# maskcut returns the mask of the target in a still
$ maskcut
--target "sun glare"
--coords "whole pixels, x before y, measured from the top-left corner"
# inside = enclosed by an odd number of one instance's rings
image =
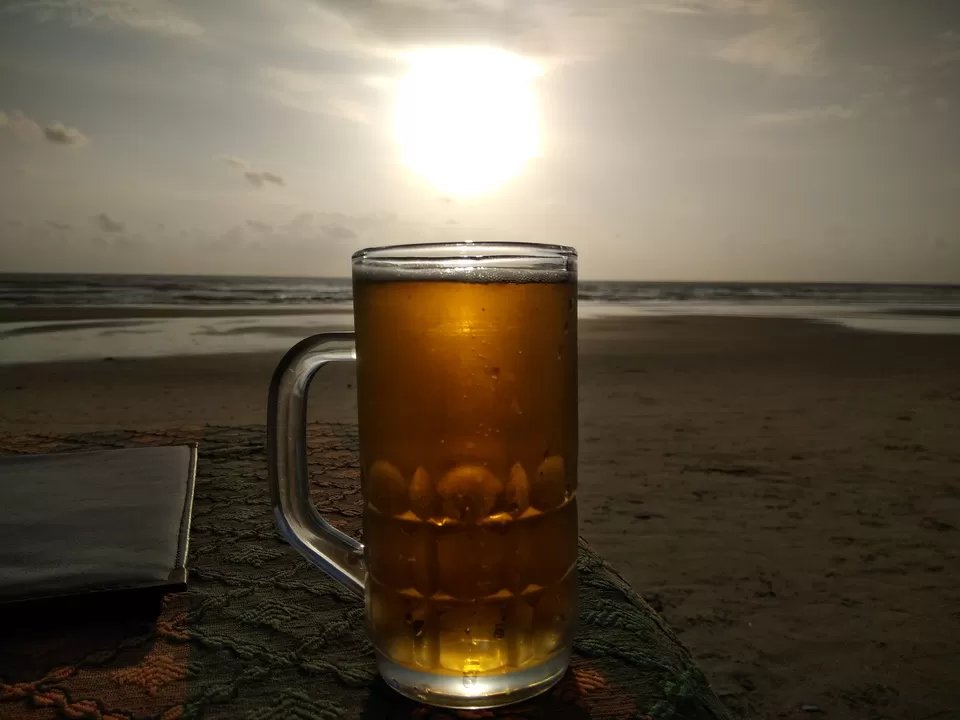
[[[398,86],[397,133],[406,164],[444,193],[461,196],[476,195],[492,189],[515,175],[539,149],[539,131],[535,100],[531,86],[538,69],[531,63],[506,51],[483,48],[451,48],[419,51],[411,56],[408,73]]]

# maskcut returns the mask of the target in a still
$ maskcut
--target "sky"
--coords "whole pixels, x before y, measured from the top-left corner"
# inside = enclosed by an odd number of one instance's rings
[[[347,276],[350,253],[360,247],[408,242],[505,240],[569,244],[579,249],[581,278],[650,280],[960,282],[960,3],[954,0],[133,0],[4,0],[0,5],[0,271]],[[484,45],[514,52],[542,69],[532,81],[540,138],[538,153],[506,182],[479,195],[455,198],[406,166],[396,132],[396,91],[417,49]]]

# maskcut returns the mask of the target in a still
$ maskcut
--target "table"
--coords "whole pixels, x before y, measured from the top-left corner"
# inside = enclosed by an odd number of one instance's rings
[[[0,618],[0,719],[187,720],[194,718],[336,720],[340,718],[446,720],[457,718],[489,718],[571,720],[638,718],[726,719],[730,717],[685,648],[657,614],[581,539],[578,560],[581,614],[571,670],[554,690],[530,702],[493,711],[454,712],[423,706],[394,694],[376,675],[372,648],[364,636],[362,603],[299,556],[276,532],[269,507],[263,426],[207,427],[148,433],[124,431],[80,434],[0,436],[0,453],[38,453],[100,448],[199,443],[199,459],[189,558],[190,590],[149,600],[85,608],[79,616],[63,610],[16,622]],[[322,513],[345,532],[359,534],[361,514],[355,425],[311,424],[308,430],[313,497]]]

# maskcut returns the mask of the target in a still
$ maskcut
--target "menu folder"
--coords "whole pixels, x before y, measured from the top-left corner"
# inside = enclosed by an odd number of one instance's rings
[[[187,582],[187,558],[197,462],[197,445],[87,451],[45,455],[0,457],[0,608],[8,609],[27,603],[73,600],[92,602],[141,594],[185,590]]]

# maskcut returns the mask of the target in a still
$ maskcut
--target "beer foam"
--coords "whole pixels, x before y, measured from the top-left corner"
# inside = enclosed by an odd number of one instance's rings
[[[438,260],[421,260],[399,261],[395,259],[370,261],[361,259],[353,264],[353,275],[355,280],[363,282],[462,282],[484,284],[558,284],[575,282],[577,276],[575,262],[559,260],[555,263],[546,263],[543,267],[531,266],[529,258],[524,258],[522,263],[496,265],[497,260],[511,260],[515,258],[495,258],[485,257],[480,259],[461,258]]]
[[[531,244],[457,243],[445,245],[413,245],[371,249],[358,252],[353,256],[353,275],[356,280],[366,282],[414,281],[421,282],[464,282],[488,284],[501,283],[523,284],[534,283],[554,284],[576,282],[576,250],[567,247]]]

